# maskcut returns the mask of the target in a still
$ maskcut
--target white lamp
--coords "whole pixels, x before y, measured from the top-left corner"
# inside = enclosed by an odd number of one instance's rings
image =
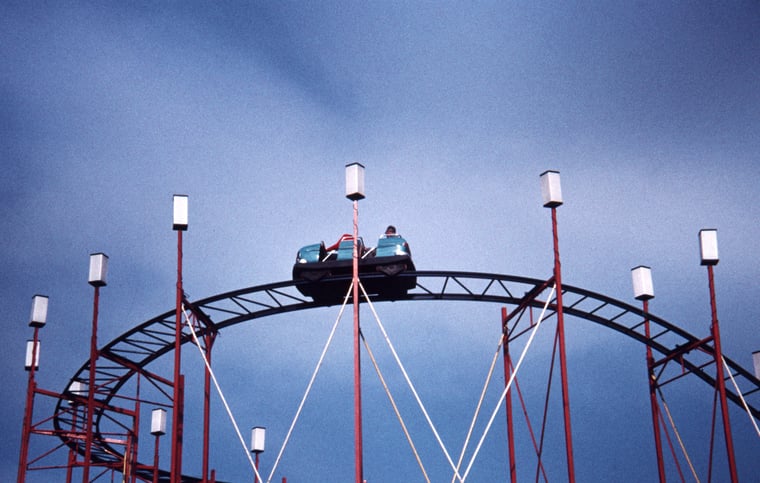
[[[26,348],[25,367],[26,370],[31,370],[33,364],[36,371],[39,367],[40,349],[40,340],[37,341],[36,352],[34,350],[34,340],[28,340]],[[34,363],[32,360],[34,357]]]
[[[83,383],[79,381],[73,381],[69,386],[68,391],[71,395],[78,396],[84,396],[85,392]],[[67,401],[71,404],[75,402],[72,400]]]
[[[699,233],[701,258],[701,265],[715,265],[719,262],[717,239],[717,229],[702,229]]]
[[[166,434],[166,410],[159,408],[157,408],[152,410],[151,425],[151,435],[158,436]]]
[[[644,266],[639,266],[632,269],[631,271],[634,296],[637,300],[648,300],[654,298],[653,284],[650,267]]]
[[[562,205],[563,203],[560,180],[560,175],[558,171],[548,170],[540,175],[541,181],[541,188],[544,206],[550,208],[556,207]]]
[[[108,256],[103,253],[90,254],[89,278],[88,283],[93,286],[106,286],[106,279],[108,260]]]
[[[251,435],[251,453],[260,453],[264,452],[265,448],[265,440],[266,428],[262,427],[253,427]]]
[[[364,189],[364,166],[358,163],[354,163],[346,165],[346,197],[353,201],[365,198]]]
[[[43,295],[34,295],[31,312],[29,326],[36,327],[43,327],[46,323],[48,304],[48,297]]]
[[[188,195],[173,195],[173,229],[179,231],[185,231],[188,227]]]

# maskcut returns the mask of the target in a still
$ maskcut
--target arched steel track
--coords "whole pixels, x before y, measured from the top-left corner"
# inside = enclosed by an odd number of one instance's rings
[[[174,308],[131,329],[102,348],[96,370],[98,408],[94,419],[92,459],[94,463],[117,464],[125,458],[100,427],[104,421],[118,422],[123,412],[113,403],[121,388],[134,376],[139,373],[157,387],[165,387],[165,394],[170,398],[170,382],[144,369],[148,364],[174,349],[175,313]],[[715,367],[707,371],[714,362],[714,349],[709,339],[700,339],[672,323],[632,305],[595,292],[563,284],[564,314],[605,326],[649,346],[661,355],[660,361],[676,361],[684,370],[681,375],[693,374],[711,386],[715,386]],[[509,275],[483,273],[442,271],[419,271],[397,275],[403,277],[417,277],[417,287],[405,295],[392,298],[399,301],[440,300],[490,302],[512,306],[542,307],[545,302],[535,298],[531,299],[525,294],[537,294],[552,281]],[[199,337],[245,321],[285,313],[329,305],[316,302],[300,294],[296,287],[303,282],[285,281],[242,289],[186,303],[203,325],[195,331]],[[78,397],[66,391],[58,402],[53,420],[56,431],[65,444],[84,456],[84,442],[79,438],[71,437],[70,429],[78,424],[69,402]],[[726,356],[726,362],[739,386],[753,416],[760,420],[760,380]],[[88,360],[71,379],[67,387],[75,380],[86,385],[89,375]],[[743,407],[740,397],[731,384],[727,384],[727,398]],[[184,325],[182,343],[192,342],[192,335]],[[142,477],[152,478],[152,471],[145,467],[137,470]],[[644,318],[650,321],[651,337],[645,337]],[[200,481],[195,477],[183,476],[183,481]],[[333,279],[350,283],[350,276]],[[168,472],[161,471],[161,481],[168,477]],[[374,301],[387,301],[391,298],[377,297]],[[549,305],[550,311],[556,309],[553,299]],[[362,279],[376,277],[362,274]]]

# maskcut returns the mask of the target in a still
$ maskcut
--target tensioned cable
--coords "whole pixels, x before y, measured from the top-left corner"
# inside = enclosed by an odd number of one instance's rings
[[[383,387],[389,399],[395,413],[414,455],[419,466],[427,483],[431,483],[419,454],[413,442],[407,427],[404,422],[399,410],[387,384],[382,374],[375,358],[363,333],[360,333],[363,342]]]
[[[416,390],[387,333],[364,287],[360,281],[359,285],[381,331],[400,369],[432,431],[446,458],[460,481],[464,481],[459,474],[453,461],[442,440]]]
[[[757,423],[752,415],[743,395],[738,386],[729,367],[726,362],[724,358],[721,356],[722,361],[725,368],[728,373],[731,380],[733,384],[751,421],[759,437],[760,437],[760,429],[757,424]]]
[[[460,481],[463,483],[467,477],[487,435],[504,400],[509,390],[530,347],[539,327],[544,319],[544,315],[553,296],[556,288],[556,283],[552,288],[537,322],[517,362],[511,375],[491,416],[471,458],[463,477]]]
[[[499,338],[499,342],[490,365],[489,370],[474,413],[466,436],[464,444],[457,462],[457,472],[460,468],[463,460],[477,420],[480,414],[487,390],[490,385],[498,358],[502,347],[504,343],[504,339],[509,336],[507,332],[503,332]],[[456,477],[452,476],[452,483],[454,483]]]
[[[281,459],[283,453],[288,443],[294,428],[299,418],[306,401],[323,361],[328,349],[331,344],[333,338],[346,306],[353,284],[350,284],[345,296],[338,315],[333,325],[330,333],[308,384],[306,390],[284,440],[271,471],[266,481],[268,483],[270,483],[272,478]]]
[[[694,467],[686,449],[682,439],[677,429],[666,401],[663,394],[661,390],[658,385],[657,390],[659,395],[671,426],[679,444],[693,476],[698,483],[700,482]]]
[[[223,393],[219,385],[216,377],[202,349],[184,305],[182,303],[182,310],[184,314],[186,322],[189,328],[194,341],[199,350],[202,359],[213,381],[219,395],[230,419],[236,432],[240,442],[252,468],[257,478],[261,481],[261,477],[251,456],[234,417]]]

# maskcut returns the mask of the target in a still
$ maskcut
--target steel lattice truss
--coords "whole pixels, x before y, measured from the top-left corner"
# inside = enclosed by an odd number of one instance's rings
[[[134,412],[118,408],[121,401],[133,401],[137,398],[121,395],[120,391],[131,378],[137,376],[153,385],[168,401],[150,403],[170,407],[172,382],[145,369],[149,364],[175,348],[175,310],[173,309],[133,328],[100,349],[95,378],[97,407],[94,421],[92,463],[118,469],[124,463],[127,445],[124,440],[113,436],[120,431],[125,435],[133,425]],[[564,314],[610,328],[649,346],[661,356],[658,363],[659,377],[664,377],[666,365],[671,361],[679,367],[678,374],[667,380],[659,380],[660,386],[691,373],[715,388],[714,347],[711,338],[701,339],[685,331],[678,326],[641,309],[598,293],[563,284]],[[417,278],[417,286],[407,294],[392,299],[402,301],[427,300],[443,300],[489,302],[525,309],[531,307],[541,308],[547,302],[538,298],[554,281],[498,274],[439,271],[419,271],[397,275]],[[278,314],[324,306],[300,294],[297,288],[300,282],[286,281],[242,289],[193,302],[185,302],[186,308],[191,312],[197,337],[214,335],[223,328],[250,320]],[[52,420],[55,434],[68,446],[80,454],[84,455],[84,443],[80,435],[84,432],[84,411],[86,396],[74,394],[67,390],[59,399]],[[760,380],[732,360],[724,358],[754,418],[760,419]],[[90,369],[89,360],[78,371],[67,386],[76,380],[86,389]],[[728,399],[743,407],[740,396],[729,381],[726,385]],[[146,465],[137,465],[138,476],[148,479],[152,478],[152,468]],[[193,341],[190,329],[183,324],[182,344]],[[510,338],[516,338],[525,333],[515,325],[510,331]],[[647,338],[644,331],[644,319],[649,319],[652,336]],[[552,299],[548,305],[550,313],[557,309]],[[348,288],[350,276],[330,280],[345,281]],[[183,476],[183,481],[200,481],[194,477]],[[168,477],[168,472],[161,471],[162,482]],[[382,302],[391,299],[378,297],[372,301]],[[376,275],[362,275],[363,281]]]

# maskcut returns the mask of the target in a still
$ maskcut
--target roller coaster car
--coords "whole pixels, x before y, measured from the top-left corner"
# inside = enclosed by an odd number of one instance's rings
[[[348,284],[344,281],[331,281],[330,278],[351,276],[353,268],[353,235],[343,234],[336,243],[328,247],[322,242],[302,247],[298,252],[293,269],[293,280],[304,280],[310,282],[296,286],[301,293],[318,301],[341,301],[348,289]],[[366,247],[361,236],[358,240],[359,260],[359,274],[363,285],[368,294],[392,297],[404,295],[416,285],[416,277],[397,277],[402,272],[415,270],[408,244],[404,238],[398,235],[383,235],[379,239],[376,247]],[[362,274],[381,272],[387,276],[362,279]]]

